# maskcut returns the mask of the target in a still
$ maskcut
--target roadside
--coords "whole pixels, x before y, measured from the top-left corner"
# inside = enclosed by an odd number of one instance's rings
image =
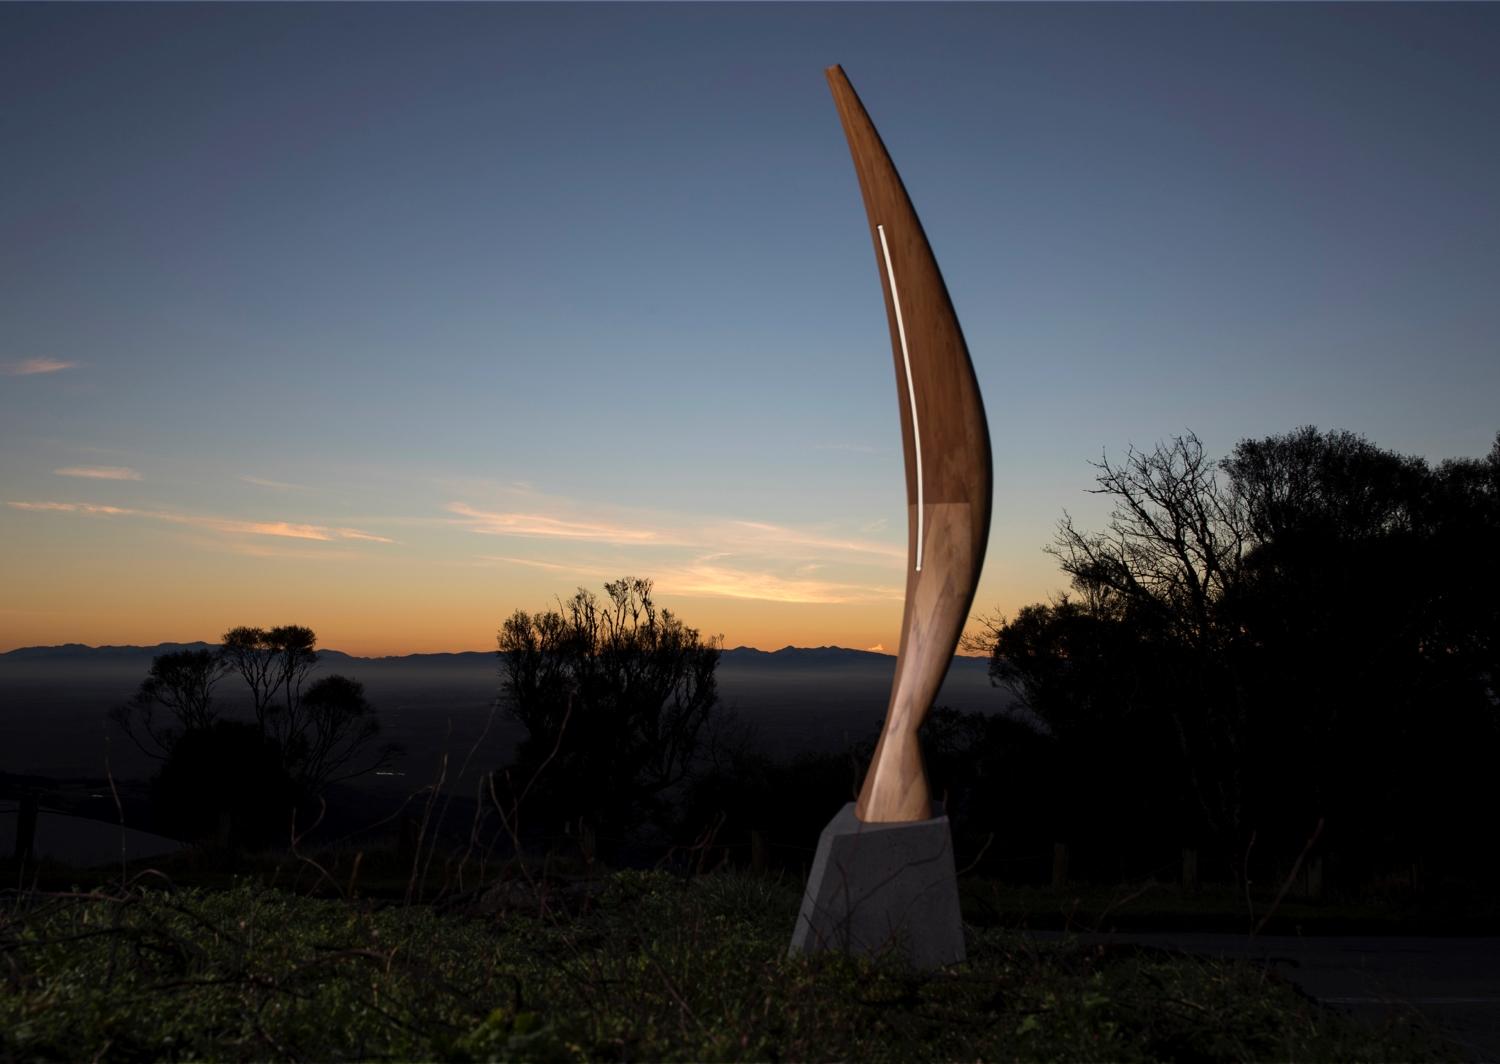
[[[1208,933],[1149,933],[1139,932],[1085,933],[1033,930],[1024,933],[1038,941],[1070,940],[1086,944],[1137,945],[1151,949],[1259,963],[1323,1003],[1372,1021],[1417,1013],[1475,1061],[1500,1061],[1500,937],[1372,936],[1255,936]]]

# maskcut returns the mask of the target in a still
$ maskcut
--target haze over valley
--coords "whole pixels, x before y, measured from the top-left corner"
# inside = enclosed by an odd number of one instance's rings
[[[156,654],[211,645],[194,643],[136,647],[28,647],[0,654],[0,772],[63,778],[102,778],[107,748],[112,772],[121,779],[146,778],[158,767],[106,720],[105,713],[134,694]],[[496,702],[501,683],[498,655],[481,651],[368,658],[321,650],[313,677],[337,673],[360,681],[379,715],[383,737],[405,747],[390,776],[366,778],[364,786],[413,788],[435,777],[443,752],[461,760],[483,735],[474,759],[485,770],[505,762],[523,731]],[[835,647],[787,648],[772,653],[741,647],[723,651],[716,674],[722,707],[753,727],[755,744],[776,758],[840,749],[877,731],[889,697],[896,656]],[[1010,692],[990,685],[986,658],[955,657],[936,703],[964,711],[997,712],[1014,704]],[[230,715],[248,714],[249,704],[241,684],[229,676],[216,689],[216,700]]]

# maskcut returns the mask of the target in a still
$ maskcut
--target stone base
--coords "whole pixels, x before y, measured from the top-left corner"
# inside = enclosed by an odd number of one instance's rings
[[[917,969],[926,970],[965,960],[965,949],[949,823],[946,816],[904,823],[866,823],[857,819],[853,802],[847,804],[822,832],[791,943],[790,954],[833,950],[871,957],[891,951]]]

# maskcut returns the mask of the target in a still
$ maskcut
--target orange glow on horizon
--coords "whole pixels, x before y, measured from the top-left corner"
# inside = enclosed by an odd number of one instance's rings
[[[296,623],[315,629],[319,647],[362,657],[399,656],[409,654],[494,650],[498,628],[517,608],[533,612],[556,606],[547,595],[530,595],[509,604],[421,602],[367,590],[356,600],[333,605],[304,595],[277,604],[275,595],[247,596],[244,607],[225,607],[219,602],[174,602],[169,599],[150,611],[131,609],[129,598],[102,602],[86,616],[62,609],[48,611],[0,610],[0,653],[22,647],[66,644],[152,646],[166,642],[216,642],[224,631],[241,624],[268,625]],[[659,603],[706,637],[722,636],[724,649],[745,646],[770,652],[786,647],[836,646],[895,654],[898,643],[902,604],[815,605],[659,596]],[[989,614],[995,604],[981,591],[973,612]]]

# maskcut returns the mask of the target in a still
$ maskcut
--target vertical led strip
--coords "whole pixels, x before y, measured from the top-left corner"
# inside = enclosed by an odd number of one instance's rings
[[[899,296],[893,272],[888,244],[883,225],[877,225],[877,231],[881,244],[888,283],[890,288],[902,354],[913,430],[916,470],[917,513],[915,570],[920,572],[923,553],[924,512],[924,502],[920,431],[908,348]]]

